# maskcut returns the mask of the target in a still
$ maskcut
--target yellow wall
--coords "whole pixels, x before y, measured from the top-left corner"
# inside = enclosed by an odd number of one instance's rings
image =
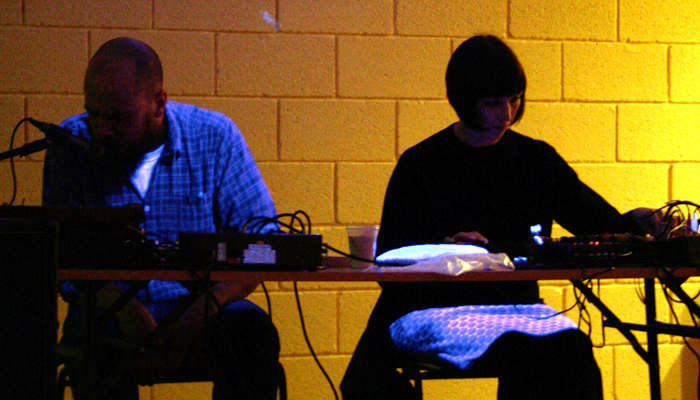
[[[384,190],[396,159],[404,149],[456,120],[444,97],[443,73],[452,49],[471,34],[489,32],[505,39],[521,58],[529,78],[527,113],[517,130],[552,143],[586,181],[623,212],[640,205],[656,207],[673,198],[700,202],[700,190],[695,177],[700,174],[700,72],[700,10],[695,0],[324,0],[97,1],[0,0],[0,150],[8,149],[11,130],[23,116],[56,123],[82,109],[82,75],[89,56],[107,39],[124,34],[147,41],[161,54],[166,74],[166,87],[172,99],[223,111],[240,125],[281,212],[306,211],[326,243],[347,250],[344,225],[379,222]],[[310,340],[337,387],[379,291],[376,284],[303,284],[299,285]],[[290,399],[332,399],[331,391],[310,356],[301,334],[291,283],[270,283],[274,319],[281,333],[283,362],[287,370]],[[603,374],[606,400],[648,398],[645,365],[620,335],[608,329],[603,338],[599,314],[593,312],[593,342],[607,345],[595,351]],[[661,337],[663,399],[694,398],[698,365],[678,338]],[[601,295],[619,315],[641,322],[643,315],[636,281],[602,282]],[[42,154],[17,160],[18,203],[40,204]],[[430,399],[449,399],[476,392],[494,393],[495,385],[490,382],[430,383],[426,390]],[[163,385],[142,389],[145,399],[209,398],[207,383],[187,387]],[[541,291],[549,304],[561,310],[573,303],[572,288],[565,282],[545,283]],[[0,163],[0,202],[11,198],[11,177],[8,162]],[[21,127],[14,147],[43,136],[33,128]],[[666,321],[672,318],[664,301],[660,299],[659,318]],[[261,17],[265,10],[279,21],[279,30]],[[252,297],[264,305],[262,291]]]

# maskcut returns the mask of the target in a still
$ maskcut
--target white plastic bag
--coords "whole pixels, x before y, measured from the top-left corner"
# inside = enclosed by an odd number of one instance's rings
[[[430,272],[448,275],[457,276],[467,272],[478,271],[511,271],[515,270],[515,265],[506,253],[488,253],[484,254],[450,255],[443,255],[426,259],[410,265],[396,267],[373,265],[365,271],[408,272]]]

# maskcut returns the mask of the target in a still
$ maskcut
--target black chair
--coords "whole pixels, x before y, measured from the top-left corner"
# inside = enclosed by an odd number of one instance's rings
[[[57,357],[60,369],[58,373],[57,391],[56,400],[64,399],[65,395],[65,389],[71,386],[70,376],[64,364],[67,359],[73,357],[80,357],[79,350],[59,344]],[[180,377],[179,379],[158,381],[153,384],[170,384],[185,383],[208,382],[212,380],[206,376],[201,375],[195,376]],[[286,374],[282,364],[278,362],[279,384],[279,400],[287,400]]]
[[[497,371],[486,368],[459,369],[452,365],[441,361],[430,355],[419,353],[410,353],[406,352],[404,357],[399,363],[397,370],[408,380],[414,382],[412,400],[422,400],[423,396],[423,381],[428,380],[478,379],[489,378],[498,378]]]
[[[414,381],[415,399],[422,399],[422,381],[428,379],[453,379],[498,378],[497,366],[479,362],[479,358],[498,337],[510,331],[519,332],[523,334],[544,335],[578,328],[574,322],[544,304],[536,303],[515,305],[479,305],[428,309],[412,312],[398,319],[392,326],[392,339],[399,349],[403,349],[403,355],[397,367],[408,379]],[[437,358],[436,352],[440,352],[445,359]]]

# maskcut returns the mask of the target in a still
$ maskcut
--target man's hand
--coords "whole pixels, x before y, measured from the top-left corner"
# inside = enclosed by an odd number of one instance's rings
[[[192,348],[197,345],[201,346],[206,335],[205,327],[207,323],[202,314],[198,320],[185,320],[185,315],[171,326],[161,331],[157,331],[158,337],[150,339],[131,354],[134,369],[139,385],[152,385],[158,382],[163,382],[167,377],[175,372],[188,358],[193,356]]]
[[[161,381],[179,368],[183,364],[189,363],[198,353],[205,342],[208,333],[206,328],[211,325],[211,320],[221,308],[230,303],[244,298],[258,286],[259,282],[220,282],[210,288],[209,293],[202,296],[178,319],[169,327],[164,326],[158,337],[140,348],[136,357],[136,371],[139,384],[148,385]]]
[[[131,299],[128,303],[117,312],[116,316],[126,342],[132,344],[142,343],[150,332],[156,327],[156,323],[150,312],[137,299]],[[103,309],[107,309],[118,299],[123,295],[124,291],[113,283],[108,283],[99,290],[98,295],[98,306]]]

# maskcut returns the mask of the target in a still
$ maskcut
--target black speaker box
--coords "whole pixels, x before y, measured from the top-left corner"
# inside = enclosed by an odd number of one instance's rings
[[[54,221],[38,219],[0,219],[0,270],[2,274],[2,348],[1,357],[3,368],[2,378],[4,382],[2,391],[4,399],[54,399],[56,392],[56,366],[55,355],[58,323],[57,318],[57,293],[56,288],[58,228]]]

